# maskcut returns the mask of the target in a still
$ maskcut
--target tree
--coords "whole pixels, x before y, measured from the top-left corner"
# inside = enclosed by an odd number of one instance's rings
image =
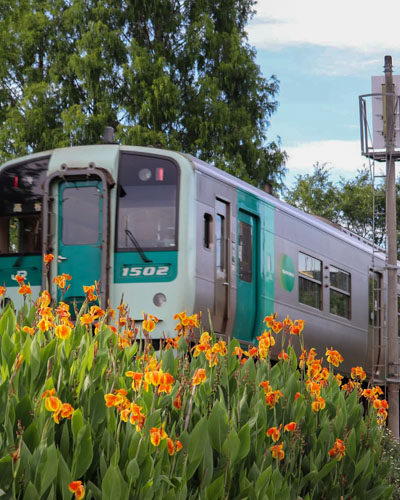
[[[124,144],[146,145],[155,144],[193,154],[257,185],[267,180],[277,186],[281,185],[285,172],[285,154],[275,142],[268,144],[266,134],[270,117],[277,107],[278,82],[275,76],[265,79],[255,61],[255,51],[247,42],[246,26],[254,11],[254,0],[128,0],[15,0],[12,10],[0,9],[0,29],[2,34],[0,82],[0,142],[3,159],[30,152],[62,146],[100,142],[106,125],[114,126],[119,141]]]
[[[314,166],[314,173],[297,176],[293,189],[282,189],[282,195],[285,201],[308,213],[323,217],[381,246],[385,246],[386,210],[386,188],[383,182],[377,184],[373,187],[369,169],[360,170],[354,179],[348,180],[341,179],[336,183],[332,182],[330,175],[330,170],[326,168],[326,164],[321,165],[317,162]],[[397,220],[400,228],[400,202],[397,202]],[[396,190],[400,191],[399,183]]]

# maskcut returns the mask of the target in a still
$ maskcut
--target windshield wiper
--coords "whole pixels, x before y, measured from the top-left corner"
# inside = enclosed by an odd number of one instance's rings
[[[149,259],[148,259],[142,249],[140,245],[129,229],[125,229],[125,233],[129,238],[138,251],[139,254],[144,263],[149,263],[153,261]]]

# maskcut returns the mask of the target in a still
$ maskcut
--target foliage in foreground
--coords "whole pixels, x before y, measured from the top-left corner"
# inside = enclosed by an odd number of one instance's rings
[[[49,294],[45,291],[36,304],[28,303],[16,314],[9,305],[0,317],[1,353],[0,404],[0,493],[4,498],[47,499],[93,498],[98,499],[177,499],[195,498],[214,499],[335,498],[382,499],[391,497],[391,488],[386,481],[389,464],[382,460],[382,435],[387,406],[376,388],[361,389],[365,374],[361,367],[355,367],[346,386],[332,370],[342,359],[338,352],[327,349],[325,368],[314,350],[304,351],[298,361],[291,343],[300,341],[304,322],[286,319],[281,323],[273,316],[265,318],[266,328],[257,346],[244,352],[236,339],[227,345],[212,334],[202,333],[194,347],[191,342],[199,320],[184,313],[176,315],[178,336],[165,342],[163,349],[156,355],[148,341],[148,333],[154,328],[157,318],[147,315],[138,332],[122,303],[114,324],[112,310],[88,305],[95,298],[94,287],[86,287],[87,299],[73,326],[66,304],[51,304]],[[276,342],[281,344],[280,360],[274,365],[270,362],[270,350]],[[20,282],[22,295],[30,291]]]

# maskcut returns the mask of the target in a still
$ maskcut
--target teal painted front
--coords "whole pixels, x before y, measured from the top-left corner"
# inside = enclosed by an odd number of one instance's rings
[[[77,181],[75,182],[61,182],[59,188],[59,230],[58,253],[58,274],[69,274],[73,279],[66,284],[70,286],[63,296],[62,301],[69,303],[76,301],[78,308],[86,298],[82,287],[92,285],[101,278],[102,226],[102,210],[103,204],[102,183],[98,181]],[[57,300],[61,300],[61,291]]]
[[[256,336],[260,334],[264,328],[263,320],[266,315],[274,312],[274,208],[265,201],[249,193],[239,190],[238,194],[237,213],[238,226],[237,230],[238,240],[241,231],[240,224],[244,223],[252,228],[252,241],[253,245],[252,252],[252,281],[246,280],[241,277],[240,266],[240,247],[238,243],[237,270],[237,305],[234,330],[233,335],[239,339],[251,342],[256,342]]]
[[[17,274],[24,277],[26,283],[30,283],[31,286],[40,286],[41,284],[42,260],[41,255],[9,255],[0,257],[0,285],[8,287],[18,287],[15,277]]]
[[[177,275],[177,269],[178,251],[146,251],[145,256],[151,262],[144,262],[138,252],[119,252],[114,254],[114,283],[135,283],[158,282],[166,282],[173,281]]]

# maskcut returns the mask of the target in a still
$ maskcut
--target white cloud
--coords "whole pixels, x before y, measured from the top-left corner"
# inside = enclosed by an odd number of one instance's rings
[[[397,0],[385,0],[378,2],[370,0],[338,0],[331,2],[316,0],[281,0],[274,2],[260,0],[256,6],[257,13],[248,27],[249,41],[258,48],[277,48],[293,44],[300,45],[313,45],[340,48],[353,49],[366,53],[380,53],[384,50],[400,50],[400,38],[398,34],[399,5]]]
[[[283,146],[289,156],[287,166],[289,171],[286,179],[288,184],[291,184],[297,175],[311,174],[313,171],[313,165],[317,162],[320,164],[325,164],[330,171],[331,177],[334,182],[338,181],[340,177],[347,179],[353,179],[357,174],[357,172],[365,167],[370,168],[369,159],[361,155],[360,149],[360,141],[332,140],[326,140],[324,141],[314,141],[301,143],[288,147]],[[379,169],[384,169],[384,164],[376,163],[375,168],[377,173]]]

